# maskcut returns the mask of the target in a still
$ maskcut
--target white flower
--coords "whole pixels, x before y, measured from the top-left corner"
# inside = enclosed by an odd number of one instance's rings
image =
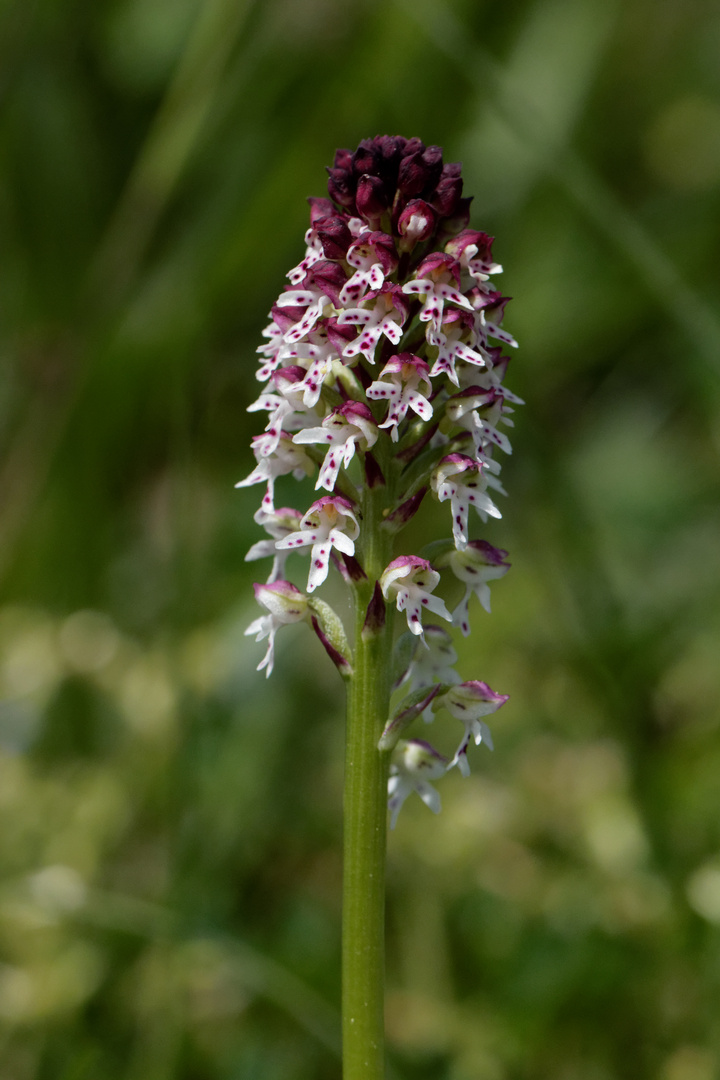
[[[286,275],[292,284],[298,284],[303,281],[307,272],[313,264],[323,258],[324,254],[322,244],[315,229],[312,227],[306,231],[305,235],[306,251],[303,260],[295,267],[290,270]]]
[[[453,522],[453,535],[457,549],[464,549],[468,542],[468,517],[470,504],[474,506],[482,520],[486,522],[488,514],[499,519],[502,515],[490,498],[483,492],[489,480],[484,472],[487,464],[478,462],[464,454],[451,454],[443,458],[431,477],[431,487],[435,491],[440,502],[450,499]]]
[[[399,685],[408,680],[410,693],[420,689],[431,687],[435,683],[448,684],[452,685],[461,682],[460,677],[453,666],[458,660],[458,656],[453,646],[451,634],[441,626],[429,625],[424,628],[426,649],[420,649],[418,639],[414,638],[416,645],[407,670]],[[433,716],[430,703],[421,714],[426,723],[432,722]]]
[[[383,334],[396,346],[402,338],[402,328],[409,314],[409,308],[401,290],[395,285],[386,285],[380,290],[367,293],[362,302],[363,306],[347,309],[339,315],[337,321],[339,326],[351,324],[361,325],[363,329],[359,335],[343,349],[343,356],[350,358],[362,353],[370,363],[374,364],[374,353],[378,341]]]
[[[307,428],[298,432],[294,437],[294,443],[326,445],[328,449],[315,486],[316,490],[321,487],[332,492],[336,483],[340,467],[348,468],[359,444],[365,450],[374,444],[378,436],[378,429],[369,407],[360,402],[349,401],[325,418],[320,427]]]
[[[288,581],[277,581],[272,584],[254,584],[255,598],[269,613],[259,617],[246,629],[245,636],[255,634],[257,642],[269,637],[267,652],[256,670],[266,669],[266,677],[270,677],[274,662],[274,642],[279,627],[304,620],[307,614],[308,598]]]
[[[380,290],[384,284],[387,274],[391,273],[397,268],[398,258],[393,239],[383,232],[368,232],[361,236],[349,247],[346,257],[347,263],[356,270],[339,293],[341,304],[356,302],[369,290]]]
[[[386,600],[396,599],[398,612],[405,610],[409,629],[415,634],[424,637],[421,617],[423,610],[428,610],[451,622],[452,617],[443,600],[431,594],[440,579],[440,575],[432,569],[429,562],[416,556],[401,556],[390,563],[379,579],[382,592]]]
[[[464,637],[470,634],[469,616],[469,599],[474,592],[486,612],[491,612],[489,581],[498,579],[505,575],[511,565],[504,561],[509,552],[496,548],[482,540],[471,540],[464,550],[456,550],[438,557],[437,564],[441,566],[449,566],[457,578],[466,584],[465,594],[453,613],[453,623],[460,626]]]
[[[473,316],[465,310],[449,309],[443,316],[440,330],[436,332],[428,330],[427,337],[430,344],[438,348],[438,354],[430,373],[432,379],[445,374],[456,387],[459,383],[455,367],[456,362],[461,360],[478,367],[484,367],[486,363],[486,355],[482,345],[477,349],[478,341]]]
[[[267,433],[253,438],[253,450],[259,463],[249,476],[235,485],[236,489],[267,481],[267,489],[262,501],[262,507],[268,512],[274,512],[274,482],[277,477],[291,473],[298,479],[302,479],[305,475],[312,475],[315,467],[312,461],[301,447],[294,445],[290,435],[282,433],[274,451],[265,456],[264,451],[269,436]]]
[[[367,397],[373,400],[389,399],[389,407],[386,419],[379,425],[381,429],[389,428],[393,442],[398,440],[398,426],[405,417],[409,407],[426,422],[433,418],[433,407],[428,398],[419,391],[421,384],[428,395],[432,392],[432,387],[428,374],[428,364],[421,358],[408,352],[403,352],[392,357],[380,373],[380,378],[369,386],[366,391]]]
[[[508,454],[512,454],[512,447],[506,435],[497,429],[497,425],[501,420],[509,426],[513,426],[512,421],[505,413],[513,411],[504,405],[504,397],[502,391],[486,390],[478,386],[472,386],[451,397],[446,405],[446,415],[454,423],[470,432],[477,454],[482,457],[485,449],[497,447]]]
[[[281,539],[296,529],[301,517],[300,512],[292,508],[283,508],[272,511],[267,511],[261,506],[255,514],[254,519],[258,524],[262,525],[272,538],[256,542],[248,551],[245,557],[245,561],[253,561],[270,556],[274,556],[270,577],[266,580],[268,584],[284,578],[285,565],[289,552],[278,552],[276,546],[276,540]]]
[[[492,737],[489,728],[480,718],[496,711],[509,699],[508,695],[498,694],[491,689],[488,684],[480,681],[467,681],[451,687],[433,700],[432,707],[434,712],[444,708],[463,723],[465,731],[457,751],[448,768],[457,765],[463,776],[469,775],[470,771],[467,759],[467,749],[472,738],[478,746],[481,742],[493,749]]]
[[[352,556],[355,550],[354,541],[359,534],[359,526],[351,502],[340,496],[323,496],[312,505],[300,521],[301,529],[276,542],[277,550],[295,550],[300,547],[311,546],[311,564],[308,579],[308,593],[312,591],[325,581],[328,573],[330,553],[333,547],[345,554]]]
[[[404,293],[424,297],[424,303],[419,315],[419,320],[432,322],[429,334],[440,332],[445,302],[449,301],[470,311],[474,310],[470,302],[459,290],[460,282],[459,263],[449,255],[436,252],[427,256],[417,269],[416,278],[402,286]]]
[[[388,784],[388,805],[391,815],[389,828],[394,829],[400,809],[407,798],[412,792],[416,792],[425,804],[436,814],[440,813],[441,805],[440,797],[436,789],[427,781],[440,778],[448,769],[448,761],[424,740],[412,739],[399,741],[393,753]]]

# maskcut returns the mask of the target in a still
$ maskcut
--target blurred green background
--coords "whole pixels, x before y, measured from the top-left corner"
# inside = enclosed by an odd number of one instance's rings
[[[379,133],[419,136],[464,163],[465,193],[474,195],[472,225],[494,234],[510,304],[505,324],[521,341],[507,384],[524,398],[504,479],[512,497],[482,536],[511,552],[513,571],[493,588],[493,616],[474,608],[474,636],[462,644],[460,671],[512,696],[493,724],[497,751],[474,755],[472,778],[446,777],[440,818],[410,799],[389,842],[388,1029],[393,1076],[410,1080],[708,1080],[720,1077],[720,312],[720,8],[708,0],[539,0],[502,5],[466,0],[100,0],[6,0],[0,11],[0,575],[0,1074],[4,1080],[322,1080],[338,1077],[339,916],[343,707],[340,682],[313,636],[293,627],[280,636],[276,673],[268,682],[254,670],[264,650],[242,634],[256,614],[250,584],[265,566],[244,564],[260,489],[232,490],[250,470],[257,343],[286,271],[302,256],[308,194],[321,195],[335,149]]]

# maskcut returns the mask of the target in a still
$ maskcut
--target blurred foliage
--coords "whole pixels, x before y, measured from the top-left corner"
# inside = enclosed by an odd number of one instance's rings
[[[493,232],[514,301],[506,323],[522,342],[508,384],[525,398],[505,476],[512,497],[486,538],[511,550],[514,566],[461,654],[461,671],[512,695],[495,724],[496,754],[478,756],[472,778],[447,777],[439,820],[409,802],[389,843],[388,1024],[393,1075],[414,1080],[712,1080],[720,1076],[720,484],[720,313],[720,10],[708,0],[538,0],[502,6],[463,0],[174,0],[7,0],[0,12],[0,348],[0,817],[0,1008],[3,1080],[318,1080],[338,1076],[339,915],[343,696],[317,642],[297,628],[281,637],[277,674],[268,682],[253,672],[261,651],[241,635],[254,613],[245,551],[256,538],[255,492],[231,489],[250,469],[254,351],[285,272],[300,256],[309,194],[321,195],[334,149],[382,132],[418,135],[463,163],[475,226]]]

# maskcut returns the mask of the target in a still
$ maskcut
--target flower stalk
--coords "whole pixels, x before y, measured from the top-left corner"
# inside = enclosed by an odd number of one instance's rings
[[[437,814],[441,797],[432,783],[453,768],[467,777],[471,744],[493,747],[485,720],[508,700],[479,679],[461,679],[450,632],[428,620],[430,615],[469,635],[471,600],[490,613],[489,582],[505,575],[507,552],[471,535],[477,522],[502,516],[489,492],[504,494],[496,452],[512,452],[504,431],[518,398],[503,386],[509,360],[502,350],[517,343],[501,326],[507,299],[490,282],[503,269],[492,260],[492,237],[468,228],[470,198],[463,198],[459,164],[443,164],[441,148],[394,136],[362,141],[357,151],[339,150],[329,174],[328,199],[312,198],[305,254],[271,312],[256,378],[267,386],[249,410],[268,414],[264,433],[253,440],[256,468],[237,486],[266,485],[256,521],[269,535],[252,546],[247,559],[274,558],[269,579],[254,589],[263,613],[247,630],[269,646],[258,667],[271,674],[278,630],[301,621],[311,626],[348,687],[344,803],[343,958],[343,1080],[380,1080],[384,1075],[384,917],[387,814],[393,829],[404,801],[414,793]],[[427,498],[447,504],[449,537],[414,555],[400,551],[403,531]],[[448,759],[424,739],[409,737],[411,725],[429,723],[443,711],[464,730],[455,755]],[[355,611],[352,643],[339,617],[316,592],[336,569],[347,584]],[[275,506],[276,488],[286,488],[290,479],[313,478],[315,491],[306,510]],[[286,566],[296,554],[310,557],[304,589],[286,578]],[[452,611],[445,601],[455,590],[465,593]],[[391,711],[394,692],[406,694]]]

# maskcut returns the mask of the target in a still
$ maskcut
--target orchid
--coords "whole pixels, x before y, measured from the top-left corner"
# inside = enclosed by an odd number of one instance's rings
[[[300,257],[269,314],[256,373],[263,390],[248,410],[266,415],[265,431],[252,440],[256,468],[236,486],[266,485],[255,520],[266,533],[248,551],[247,560],[274,559],[267,584],[254,586],[262,613],[246,631],[269,644],[259,667],[271,674],[277,630],[293,621],[311,626],[347,686],[346,824],[344,925],[344,1080],[379,1080],[382,1075],[381,993],[385,795],[393,829],[402,806],[413,792],[437,814],[441,798],[431,783],[455,767],[466,777],[471,744],[493,745],[485,718],[508,700],[477,679],[462,681],[451,630],[470,634],[469,606],[473,595],[490,612],[489,583],[508,572],[507,552],[474,535],[475,524],[502,517],[488,491],[504,493],[497,451],[512,452],[503,427],[512,427],[512,407],[522,401],[504,385],[509,363],[503,348],[517,344],[502,325],[508,300],[491,282],[503,269],[492,257],[493,237],[468,227],[471,200],[463,196],[460,165],[443,162],[442,148],[411,139],[384,136],[362,141],[355,151],[339,150],[328,173],[328,197],[310,199],[310,223]],[[405,528],[422,509],[427,492],[451,508],[451,535],[414,554],[402,540]],[[435,721],[442,711],[463,723],[463,737],[450,761],[422,739],[401,737],[412,724]],[[354,618],[354,636],[318,591],[335,572],[347,587]],[[305,509],[275,508],[276,487],[284,493],[292,478],[324,493]],[[288,555],[309,556],[305,592],[285,578]],[[465,592],[452,612],[446,604],[459,580]],[[394,643],[395,609],[408,627]],[[430,616],[446,621],[448,629],[435,625]]]
[[[279,628],[305,619],[307,612],[307,597],[288,581],[277,581],[271,585],[254,585],[256,601],[268,612],[259,617],[248,626],[245,635],[256,634],[256,642],[269,638],[266,654],[258,665],[257,670],[266,669],[266,678],[271,675],[274,663],[274,649],[275,637]]]
[[[484,491],[488,483],[487,464],[463,454],[456,453],[445,456],[431,477],[431,485],[440,502],[450,499],[453,524],[453,535],[457,549],[466,548],[468,541],[468,518],[470,505],[474,506],[481,518],[485,521],[489,515],[500,519],[501,513]]]
[[[463,775],[469,775],[470,770],[467,758],[467,749],[472,738],[478,746],[484,742],[492,751],[494,747],[490,730],[481,718],[496,711],[508,700],[508,695],[498,694],[482,681],[468,681],[450,687],[436,696],[433,701],[432,708],[434,712],[444,708],[463,723],[465,731],[455,755],[448,768],[457,765]]]
[[[409,630],[424,639],[422,623],[422,610],[429,610],[452,622],[452,617],[442,599],[431,594],[440,579],[440,574],[432,569],[429,562],[416,556],[401,556],[391,562],[380,577],[379,582],[383,595],[387,599],[395,599],[398,611],[405,611]]]
[[[275,542],[277,550],[295,550],[299,547],[311,546],[311,563],[307,587],[310,593],[325,581],[328,573],[330,552],[333,547],[351,557],[354,553],[354,541],[359,533],[359,525],[351,504],[342,497],[325,496],[313,503],[300,522],[301,528]]]
[[[398,743],[392,761],[388,786],[390,816],[390,829],[395,828],[400,809],[409,795],[416,792],[425,804],[435,813],[439,813],[441,808],[440,795],[428,781],[440,778],[447,770],[449,766],[447,759],[440,754],[428,743],[423,740],[413,739]]]

